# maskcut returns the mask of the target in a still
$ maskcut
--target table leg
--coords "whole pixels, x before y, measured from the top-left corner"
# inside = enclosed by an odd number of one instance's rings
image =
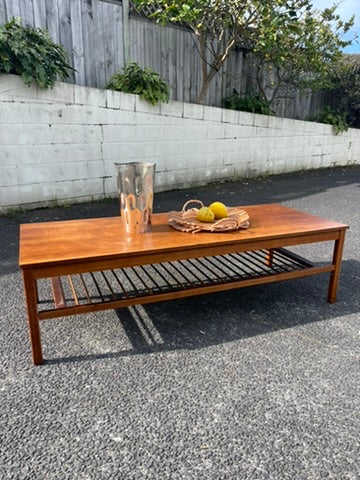
[[[41,344],[39,321],[37,309],[37,288],[36,281],[33,277],[31,271],[23,271],[23,276],[27,308],[28,316],[28,321],[31,345],[32,347],[32,352],[33,362],[35,365],[39,365],[43,363],[42,349]]]
[[[335,269],[331,272],[330,277],[328,292],[328,297],[327,299],[329,303],[334,303],[336,300],[336,294],[339,281],[341,266],[342,257],[345,235],[345,230],[341,230],[339,238],[335,241],[332,264],[334,265]]]

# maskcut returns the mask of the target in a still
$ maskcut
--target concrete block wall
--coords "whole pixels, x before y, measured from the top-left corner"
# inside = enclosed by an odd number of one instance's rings
[[[0,75],[0,212],[19,207],[26,208],[50,204],[83,201],[117,195],[115,162],[148,161],[157,163],[156,191],[199,185],[215,181],[316,168],[360,163],[360,130],[352,129],[340,135],[334,135],[332,127],[327,125],[260,115],[178,102],[153,106],[133,95],[60,83],[52,90],[42,90],[24,85],[19,77],[11,75]]]

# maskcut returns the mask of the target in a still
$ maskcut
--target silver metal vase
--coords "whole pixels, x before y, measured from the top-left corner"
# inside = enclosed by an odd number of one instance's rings
[[[115,163],[118,173],[118,185],[120,201],[120,215],[126,232],[129,233],[141,234],[150,231],[151,227],[151,217],[153,208],[154,184],[156,164],[143,162],[132,162],[128,163]]]

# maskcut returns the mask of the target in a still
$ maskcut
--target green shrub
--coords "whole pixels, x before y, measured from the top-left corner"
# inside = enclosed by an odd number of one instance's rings
[[[21,75],[24,83],[30,86],[33,81],[41,88],[52,88],[57,78],[63,79],[68,76],[68,71],[74,69],[69,65],[67,54],[63,46],[53,43],[47,31],[36,28],[22,26],[21,19],[14,18],[0,27],[0,72]]]
[[[159,76],[156,72],[149,68],[142,69],[137,63],[133,62],[123,68],[123,73],[118,73],[114,74],[106,85],[106,88],[123,92],[137,94],[143,99],[147,100],[153,105],[159,102],[168,102],[169,98],[169,89],[167,83],[159,77]]]
[[[347,120],[350,126],[356,128],[360,128],[360,55],[346,55],[342,66],[340,67],[332,78],[334,87],[331,93],[341,111],[347,113]]]
[[[338,110],[333,110],[328,105],[324,110],[320,112],[316,115],[308,117],[308,120],[327,124],[332,125],[336,135],[340,133],[348,130],[349,126],[347,120],[347,114]]]
[[[271,109],[269,102],[258,94],[248,95],[241,97],[238,92],[234,89],[232,94],[222,99],[222,105],[224,108],[236,110],[262,114],[267,115],[274,115],[274,113]]]

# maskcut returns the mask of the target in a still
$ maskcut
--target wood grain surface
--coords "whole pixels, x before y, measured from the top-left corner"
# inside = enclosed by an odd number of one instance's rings
[[[116,217],[24,224],[20,226],[20,252],[19,261],[20,267],[43,266],[60,263],[69,263],[80,260],[95,259],[99,260],[160,253],[189,250],[216,245],[239,244],[253,242],[258,240],[279,239],[293,236],[337,231],[348,228],[346,225],[324,219],[277,204],[266,204],[264,205],[242,206],[250,215],[250,228],[246,230],[216,233],[204,232],[196,234],[184,233],[172,229],[168,224],[167,213],[153,215],[151,232],[139,235],[126,234],[122,227],[120,217]]]

